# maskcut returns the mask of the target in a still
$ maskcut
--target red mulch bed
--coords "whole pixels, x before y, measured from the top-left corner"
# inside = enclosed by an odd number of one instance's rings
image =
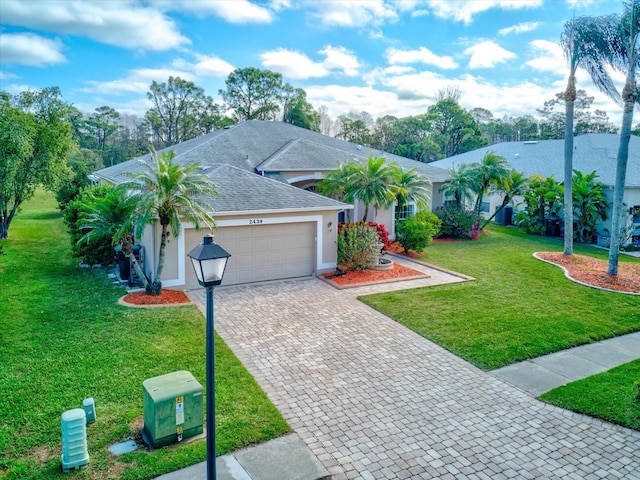
[[[582,255],[565,255],[560,252],[537,252],[537,257],[565,268],[571,278],[585,284],[592,286],[621,292],[640,293],[640,264],[634,263],[626,263],[620,262],[618,266],[618,275],[611,275],[607,274],[609,262]]]
[[[187,295],[182,291],[166,289],[162,289],[160,295],[149,295],[142,291],[131,293],[122,298],[125,303],[137,305],[172,305],[190,303],[192,302]]]
[[[339,276],[329,279],[332,274],[331,272],[323,275],[324,278],[340,286],[347,286],[364,285],[375,282],[391,281],[419,276],[426,276],[423,273],[395,263],[391,270],[381,271],[376,270],[358,271],[348,271],[345,275]]]

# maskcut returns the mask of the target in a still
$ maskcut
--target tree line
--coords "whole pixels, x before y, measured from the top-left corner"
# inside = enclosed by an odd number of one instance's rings
[[[331,120],[324,105],[316,109],[308,102],[305,90],[285,83],[279,73],[250,67],[234,70],[226,80],[226,88],[218,91],[222,104],[193,83],[178,77],[171,77],[165,82],[152,81],[147,96],[152,105],[142,118],[121,113],[109,106],[100,106],[90,113],[83,113],[71,105],[69,120],[73,128],[74,139],[79,146],[81,155],[90,160],[97,155],[104,166],[110,166],[147,153],[150,146],[159,150],[233,124],[251,119],[281,121],[348,141],[423,162],[430,162],[485,146],[507,141],[526,141],[564,138],[565,133],[563,92],[559,92],[539,109],[536,115],[494,117],[490,110],[478,107],[467,111],[460,104],[460,92],[456,87],[450,87],[437,93],[435,103],[422,115],[403,117],[388,115],[375,119],[367,112],[351,112]],[[575,103],[575,134],[594,133],[617,133],[617,128],[610,123],[605,111],[591,109],[594,99],[579,89]],[[634,133],[640,133],[639,124]]]

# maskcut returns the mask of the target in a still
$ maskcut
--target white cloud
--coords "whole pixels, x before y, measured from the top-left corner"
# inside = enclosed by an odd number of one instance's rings
[[[0,62],[33,66],[42,66],[67,62],[61,51],[63,47],[62,42],[58,39],[49,39],[30,33],[0,33],[0,45],[2,52]]]
[[[326,0],[322,1],[311,2],[306,5],[314,9],[313,16],[319,19],[321,23],[327,26],[352,27],[363,28],[382,24],[386,21],[394,21],[399,17],[393,7],[382,0],[371,0],[367,1],[351,0]]]
[[[299,52],[281,48],[273,51],[263,53],[261,56],[262,64],[267,69],[279,72],[284,76],[293,79],[304,79],[325,77],[332,74],[351,76],[357,75],[360,65],[356,57],[349,51],[342,47],[334,47],[330,45],[317,52],[324,56],[324,60],[317,62],[312,60],[305,54]]]
[[[332,85],[323,85],[321,86],[310,86],[305,88],[309,102],[313,105],[318,107],[322,105],[326,107],[329,115],[335,120],[340,115],[347,114],[351,112],[359,112],[366,111],[374,115],[374,118],[388,114],[398,115],[397,98],[393,92],[378,90],[368,87]],[[379,106],[378,110],[372,110],[375,106]]]
[[[468,48],[464,51],[464,55],[470,55],[469,65],[467,66],[471,69],[486,68],[491,68],[500,63],[504,63],[517,57],[516,54],[501,47],[494,42],[487,40],[479,43]]]
[[[534,30],[542,24],[539,22],[524,22],[512,26],[500,29],[498,33],[503,36],[511,34],[517,34],[527,32]]]
[[[18,78],[18,76],[16,74],[5,72],[1,70],[0,71],[0,80],[5,80]]]
[[[326,56],[326,58],[323,63],[326,68],[333,71],[339,71],[348,76],[354,76],[358,75],[360,66],[356,56],[350,51],[343,47],[334,47],[329,45],[319,52],[320,53]]]
[[[79,90],[83,92],[96,93],[104,95],[122,95],[132,93],[146,93],[153,81],[160,83],[167,81],[170,76],[179,77],[184,80],[192,81],[196,78],[193,74],[183,70],[167,69],[137,69],[131,71],[129,75],[123,78],[114,80],[101,82],[95,81],[87,81],[88,87]]]
[[[529,43],[532,58],[523,64],[537,71],[548,72],[565,72],[567,65],[562,49],[558,43],[545,40],[534,40]]]
[[[196,75],[201,76],[227,77],[235,68],[234,66],[227,62],[216,56],[209,56],[197,54],[197,62],[193,67]]]
[[[181,35],[173,21],[162,13],[148,6],[143,6],[122,0],[113,0],[102,2],[95,2],[80,0],[69,2],[34,0],[27,2],[16,0],[1,0],[0,5],[0,18],[6,24],[89,38],[99,42],[125,48],[151,50],[166,50],[190,43],[189,39]]]
[[[433,65],[443,69],[454,69],[458,67],[458,64],[449,56],[438,56],[425,47],[421,47],[416,50],[399,50],[395,48],[390,48],[386,50],[385,55],[389,63],[393,65],[399,64],[420,63],[428,65]]]
[[[279,49],[269,52],[263,53],[261,56],[263,66],[268,69],[279,72],[284,76],[293,79],[302,79],[323,77],[329,74],[329,70],[321,63],[312,61],[307,55],[294,51],[283,49]]]
[[[189,11],[195,13],[199,16],[205,16],[208,14],[212,14],[221,18],[229,23],[236,24],[261,23],[263,24],[272,22],[274,18],[273,11],[269,9],[246,0],[221,1],[217,0],[205,0],[195,1],[184,0],[179,3],[182,11]],[[275,1],[271,4],[275,11],[289,6],[289,2],[285,1]],[[172,4],[171,8],[176,4]]]
[[[481,1],[453,0],[428,0],[428,4],[435,16],[445,19],[462,22],[468,24],[472,22],[475,15],[493,8],[497,8],[507,10],[525,8],[534,8],[542,5],[542,0],[485,0]]]

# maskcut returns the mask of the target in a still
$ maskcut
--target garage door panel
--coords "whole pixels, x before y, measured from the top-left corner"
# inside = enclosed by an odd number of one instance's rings
[[[229,285],[313,275],[315,262],[315,242],[316,222],[302,222],[297,223],[243,226],[239,227],[219,227],[215,233],[215,241],[231,254],[222,285]],[[187,251],[202,241],[202,233],[190,229],[187,233]],[[198,288],[199,286],[192,271],[187,269],[187,288]],[[187,265],[190,266],[190,262],[187,258]]]

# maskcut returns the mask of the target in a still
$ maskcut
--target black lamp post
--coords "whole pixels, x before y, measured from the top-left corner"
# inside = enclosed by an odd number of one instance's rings
[[[197,246],[188,253],[193,265],[199,284],[206,288],[206,383],[207,405],[206,411],[207,421],[207,480],[216,480],[215,418],[215,381],[214,358],[214,305],[213,288],[221,284],[228,259],[231,255],[213,241],[213,235],[208,234],[204,236],[202,244]]]

